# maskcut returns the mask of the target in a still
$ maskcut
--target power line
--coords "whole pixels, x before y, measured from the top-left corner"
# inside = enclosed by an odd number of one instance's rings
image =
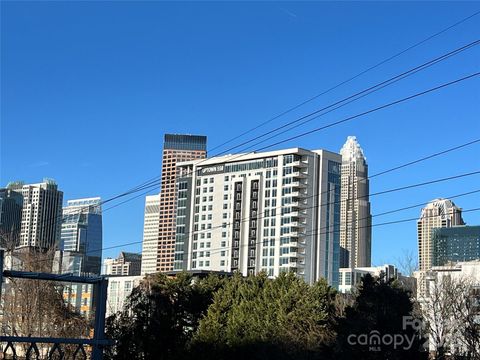
[[[257,151],[261,151],[286,142],[315,133],[320,131],[355,119],[378,111],[410,100],[427,94],[441,89],[467,80],[475,77],[480,75],[480,72],[476,72],[458,79],[448,82],[426,90],[389,103],[380,106],[358,114],[328,124],[305,132],[291,137],[266,146],[256,150]]]
[[[249,140],[247,140],[216,155],[217,156],[227,153],[233,150],[281,130],[297,123],[301,121],[301,125],[312,121],[318,117],[318,116],[308,119],[311,116],[324,112],[320,116],[323,116],[327,114],[373,93],[397,82],[416,73],[426,69],[434,65],[473,47],[479,44],[480,40],[477,40],[455,49],[442,55],[410,69],[388,79],[367,88],[324,107],[309,113],[294,120],[286,123],[269,131],[259,135]],[[283,131],[249,147],[239,151],[241,152],[258,145],[290,130],[291,128]],[[324,111],[328,109],[332,109],[325,112]]]
[[[480,169],[479,171],[471,172],[448,177],[444,178],[436,179],[424,182],[412,184],[400,187],[398,187],[370,194],[370,196],[376,196],[405,190],[418,187],[451,180],[480,174]],[[84,254],[91,253],[106,250],[123,246],[127,246],[135,244],[142,243],[143,240],[112,246],[114,247],[109,247],[91,250]],[[329,206],[342,203],[339,201],[335,201],[322,204],[318,204],[311,207],[306,207],[299,210],[304,210],[316,208],[318,207]],[[204,232],[208,232],[213,230],[223,228],[223,223],[222,225],[214,228],[208,229],[190,231],[187,235],[192,234]],[[251,216],[237,221],[242,223],[248,221],[252,219]],[[267,216],[259,216],[254,219],[259,221]],[[358,197],[360,198],[368,198],[368,196]],[[228,225],[232,225],[232,222],[224,224]],[[306,200],[308,197],[301,199],[302,200]],[[28,263],[36,263],[36,261]],[[474,193],[476,191],[468,193]],[[281,206],[276,208],[281,208]]]
[[[413,221],[417,221],[419,217],[414,217],[416,218],[411,218],[395,220],[381,223],[374,224],[366,226],[362,226],[358,227],[359,229],[363,228],[374,227],[397,224],[400,223]],[[425,203],[400,208],[389,210],[388,212],[372,215],[372,217],[376,217],[391,213],[393,213],[420,206],[428,204],[430,202],[423,202]],[[319,232],[317,231],[326,228],[324,227],[313,229],[311,233],[306,233],[305,236],[311,236],[324,235],[332,233],[337,233],[341,230],[331,230],[323,232]],[[135,241],[131,242],[102,248],[101,250],[108,250],[126,246],[136,245],[143,242],[141,241]],[[205,248],[201,251],[208,251],[211,253],[215,253],[219,251],[223,251],[232,249],[226,246],[225,247],[211,248]],[[480,192],[480,189],[449,197],[447,198],[453,198],[458,197]],[[472,209],[462,210],[462,213],[474,212],[480,210],[480,208],[474,208]],[[255,242],[255,246],[261,244],[264,240],[264,239]],[[429,215],[425,217],[436,217],[440,215]],[[190,254],[194,251],[193,249],[185,254]],[[47,259],[43,259],[39,261],[48,261]],[[30,263],[35,263],[38,261],[34,261]],[[93,252],[99,250],[91,250]],[[348,223],[354,223],[352,221]],[[206,238],[205,241],[209,241]],[[336,225],[340,225],[339,223]]]
[[[350,82],[367,73],[417,47],[442,34],[455,27],[480,14],[480,10],[474,13],[475,14],[470,15],[443,29],[412,45],[379,62],[372,66],[345,80],[298,104],[267,120],[256,126],[216,146],[209,151],[215,150],[253,131],[287,114],[312,101]]]

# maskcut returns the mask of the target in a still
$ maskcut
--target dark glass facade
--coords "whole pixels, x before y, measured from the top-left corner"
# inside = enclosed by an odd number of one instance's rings
[[[435,228],[432,232],[432,266],[442,266],[450,262],[470,261],[480,259],[480,226],[457,226],[459,227],[441,228]]]
[[[172,134],[165,134],[164,141],[164,149],[180,150],[195,151],[206,151],[207,141],[207,136],[194,135]]]
[[[73,272],[77,274],[100,274],[101,269],[102,229],[102,218],[100,205],[93,205],[80,207],[71,211],[64,212],[61,236],[61,250],[66,253],[65,260],[70,259],[64,263],[70,266],[63,266],[65,272]]]
[[[5,188],[0,190],[0,236],[0,247],[10,248],[12,246],[17,246],[19,241],[21,226],[22,215],[23,197],[21,191],[16,191],[13,189]]]

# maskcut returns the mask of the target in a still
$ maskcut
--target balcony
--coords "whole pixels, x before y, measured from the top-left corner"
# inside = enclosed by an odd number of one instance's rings
[[[307,163],[303,161],[298,160],[296,161],[295,161],[289,164],[290,165],[296,167],[300,167],[305,168],[303,167],[308,167],[308,163]]]

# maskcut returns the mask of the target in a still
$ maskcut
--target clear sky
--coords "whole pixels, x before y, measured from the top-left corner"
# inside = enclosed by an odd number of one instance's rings
[[[45,177],[55,178],[66,199],[99,196],[105,199],[160,174],[163,133],[207,134],[209,149],[466,17],[480,10],[480,4],[475,2],[304,2],[189,3],[139,2],[3,2],[1,6],[1,162],[0,186],[12,180],[39,182]],[[279,146],[338,151],[348,135],[356,135],[367,156],[371,174],[480,137],[480,77]],[[250,134],[245,139],[302,115],[480,38],[480,19],[479,15],[386,64]],[[279,139],[337,120],[480,70],[480,45],[461,54],[284,135]],[[405,185],[480,170],[480,148],[478,144],[371,180],[371,193]],[[439,184],[370,198],[374,214],[480,188],[479,175]],[[142,240],[144,198],[140,197],[104,213],[104,247]],[[394,262],[406,250],[416,251],[416,223],[411,222],[373,228],[373,263]],[[420,208],[375,218],[375,223],[419,216]],[[454,200],[463,209],[480,207],[479,193]],[[480,224],[480,212],[464,214],[464,219],[471,224]],[[141,251],[139,244],[123,248],[127,251]],[[115,256],[121,249],[105,251],[105,256]]]

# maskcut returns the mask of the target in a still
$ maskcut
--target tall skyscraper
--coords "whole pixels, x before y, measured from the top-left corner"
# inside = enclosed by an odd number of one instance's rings
[[[349,136],[346,142],[340,151],[342,157],[341,176],[341,199],[340,222],[340,262],[342,268],[346,268],[367,267],[371,266],[371,218],[369,194],[368,166],[362,149],[354,136]]]
[[[149,264],[148,269],[145,273],[150,273],[153,268],[152,263],[155,262],[155,272],[159,271],[164,272],[173,270],[175,239],[175,228],[176,200],[177,162],[192,160],[197,159],[202,159],[206,157],[206,144],[207,140],[205,136],[191,135],[165,134],[162,163],[162,174],[159,207],[158,235],[156,247],[156,252],[149,252],[142,255],[142,260]],[[146,266],[143,270],[147,270]]]
[[[433,251],[432,236],[434,228],[447,228],[464,224],[461,213],[461,208],[457,207],[450,199],[435,199],[429,203],[426,207],[422,209],[420,218],[417,222],[417,233],[419,256],[419,269],[422,271],[431,269],[432,265],[432,253]]]
[[[21,226],[23,201],[22,190],[23,183],[17,182],[15,183],[9,183],[6,188],[0,188],[0,246],[8,249],[12,249],[18,246],[19,242]]]
[[[157,257],[159,228],[160,212],[160,194],[156,195],[146,196],[144,219],[142,250],[141,273],[143,275],[157,272]]]
[[[62,273],[68,272],[78,274],[94,274],[99,275],[101,270],[102,241],[102,216],[101,199],[98,197],[72,200],[67,201],[67,206],[63,210],[63,219],[61,231],[61,240],[60,249],[62,252]]]
[[[322,150],[309,151],[297,148],[269,152],[217,157],[202,161],[191,161],[178,164],[179,171],[177,203],[175,270],[239,271],[246,276],[263,271],[274,278],[282,272],[291,271],[311,283],[323,277],[333,286],[338,286],[339,262],[340,184],[341,155]]]
[[[62,210],[63,192],[58,190],[58,186],[53,180],[45,179],[42,183],[22,185],[22,191],[23,201],[21,231],[20,236],[19,248],[32,247],[44,250],[58,247],[60,239],[60,234],[62,218]]]

